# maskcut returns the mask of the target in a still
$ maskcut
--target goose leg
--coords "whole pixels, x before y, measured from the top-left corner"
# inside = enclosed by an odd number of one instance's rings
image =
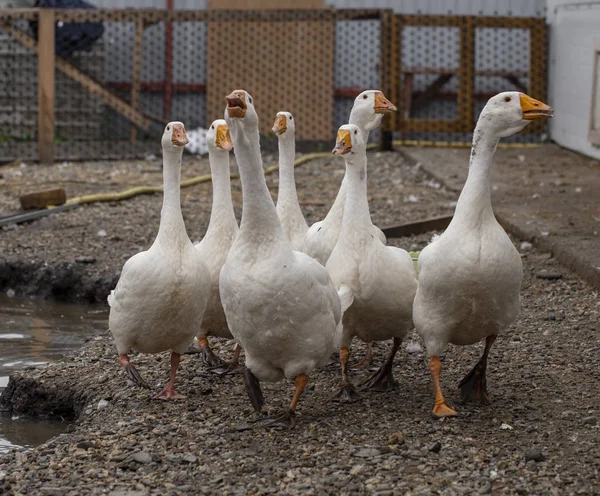
[[[201,360],[206,366],[211,367],[221,367],[225,365],[225,362],[213,352],[206,337],[202,337],[198,339],[200,347]]]
[[[260,386],[260,382],[252,372],[248,368],[244,368],[243,376],[244,384],[245,388],[250,400],[253,407],[255,411],[260,412],[264,403],[264,398]]]
[[[139,386],[147,389],[151,389],[149,385],[145,381],[131,362],[127,353],[119,354],[119,362],[124,368],[128,376],[133,382]]]
[[[363,359],[358,362],[357,362],[350,367],[353,369],[359,369],[364,368],[368,366],[372,363],[373,359],[373,343],[372,341],[367,344],[367,349],[363,358]]]
[[[362,386],[361,390],[371,389],[377,391],[388,391],[394,389],[397,384],[393,377],[393,366],[394,358],[403,340],[399,338],[394,338],[391,351],[383,365],[372,375],[365,380],[361,385]]]
[[[305,374],[296,375],[295,382],[296,390],[289,406],[289,409],[277,417],[264,419],[266,420],[262,422],[265,427],[274,428],[291,428],[295,426],[295,412],[298,401],[305,389],[307,384],[307,377]]]
[[[490,402],[486,386],[486,376],[487,360],[490,349],[497,336],[495,335],[486,336],[486,341],[483,355],[473,369],[463,378],[459,384],[459,388],[461,392],[461,403],[472,402],[479,402],[482,404],[489,404]]]
[[[350,383],[348,375],[348,368],[347,364],[349,359],[349,352],[347,347],[342,347],[340,350],[340,359],[342,375],[342,386],[340,390],[332,399],[341,403],[353,403],[360,400],[360,396],[356,392],[352,384]]]
[[[435,397],[435,403],[432,415],[439,418],[450,416],[458,416],[457,412],[446,404],[441,388],[440,381],[440,374],[442,366],[440,359],[436,356],[431,356],[429,364],[430,371],[433,381],[433,386]]]
[[[236,343],[234,350],[234,355],[230,361],[225,361],[213,354],[213,357],[215,357],[219,360],[221,360],[221,364],[216,366],[209,367],[208,371],[218,375],[233,374],[240,372],[239,362],[239,358],[241,353],[242,348],[240,344]]]
[[[176,392],[174,386],[176,374],[180,362],[181,354],[174,352],[171,353],[170,368],[170,378],[167,384],[163,390],[155,396],[155,399],[171,400],[174,399],[182,399],[186,397]]]

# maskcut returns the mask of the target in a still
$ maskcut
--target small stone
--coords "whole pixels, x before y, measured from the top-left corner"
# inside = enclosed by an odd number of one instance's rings
[[[94,443],[93,443],[89,441],[81,441],[77,445],[76,444],[77,448],[87,450],[94,447],[95,446]]]
[[[400,445],[405,443],[405,438],[404,434],[400,431],[390,435],[388,439],[388,445]]]
[[[354,465],[350,471],[350,474],[355,476],[357,475],[364,474],[362,473],[366,472],[366,467],[363,465]]]
[[[99,401],[97,405],[97,409],[100,410],[107,408],[109,404],[109,402],[104,399],[103,399]]]
[[[502,423],[500,427],[501,430],[513,430],[513,427],[510,425],[506,423]]]
[[[81,257],[78,257],[74,260],[78,263],[85,264],[92,264],[96,262],[96,258],[89,256],[79,256]]]
[[[417,342],[411,342],[406,345],[406,349],[407,353],[418,353],[422,351],[422,349],[421,345]]]
[[[556,314],[553,312],[548,312],[547,316],[546,316],[545,320],[550,321],[555,321],[556,319]]]
[[[380,450],[376,448],[363,448],[354,453],[355,457],[368,458],[378,456],[382,454]]]
[[[48,486],[41,486],[40,490],[42,494],[53,495],[62,495],[69,491],[71,488],[66,487]]]
[[[435,453],[439,453],[442,447],[441,443],[438,441],[437,441],[427,449],[430,450],[428,451]]]
[[[102,229],[98,231],[97,234],[99,237],[103,237],[107,236],[107,234],[106,230]]]
[[[198,459],[196,456],[191,453],[185,453],[182,458],[182,461],[186,463],[196,463]]]
[[[524,241],[520,243],[520,251],[524,252],[532,250],[533,246],[532,243],[525,241]]]
[[[595,416],[590,416],[582,419],[582,423],[585,425],[596,425],[597,423],[597,417]]]
[[[559,273],[555,271],[551,271],[546,269],[542,269],[536,273],[536,277],[541,279],[550,280],[557,280],[563,278],[562,274]]]
[[[133,461],[144,464],[153,462],[152,455],[146,452],[139,452],[130,456],[128,461]]]
[[[66,433],[73,433],[75,430],[75,426],[72,424],[70,424],[66,427],[65,432]]]
[[[545,460],[546,458],[544,454],[538,449],[531,449],[525,452],[525,460],[528,461],[532,460],[536,462],[540,462]]]
[[[15,290],[9,288],[6,292],[7,297],[9,298],[13,298],[14,297],[16,293]]]

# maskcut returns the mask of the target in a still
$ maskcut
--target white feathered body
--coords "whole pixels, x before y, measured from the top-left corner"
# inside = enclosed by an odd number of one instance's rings
[[[157,240],[148,251],[138,253],[126,262],[117,285],[108,298],[110,307],[109,328],[113,335],[119,353],[126,353],[131,349],[146,353],[154,353],[170,350],[180,353],[185,352],[201,324],[208,299],[208,272],[201,258],[186,235],[166,245]]]
[[[240,235],[236,240],[221,273],[221,297],[231,332],[244,348],[246,355],[246,365],[260,381],[277,381],[284,377],[291,379],[300,374],[309,374],[313,369],[326,363],[336,346],[336,329],[341,317],[340,302],[337,293],[325,268],[305,254],[293,251],[288,247],[268,242],[257,245],[265,248],[257,250],[256,240],[250,242],[249,237]]]
[[[445,351],[447,343],[462,345],[474,344],[489,335],[498,335],[517,318],[520,307],[520,288],[523,275],[522,262],[518,252],[505,232],[495,219],[491,211],[486,211],[475,225],[453,221],[445,232],[419,254],[419,286],[414,307],[414,317],[416,326],[425,341],[430,356],[437,356]]]

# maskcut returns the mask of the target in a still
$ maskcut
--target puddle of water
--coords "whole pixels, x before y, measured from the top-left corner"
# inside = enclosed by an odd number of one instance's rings
[[[73,305],[35,299],[19,298],[10,298],[1,294],[0,299],[0,394],[8,383],[8,376],[16,370],[38,366],[61,359],[66,352],[79,348],[87,338],[107,328],[108,307],[97,305]],[[61,432],[67,425],[58,421],[10,418],[10,416],[0,416],[0,453],[5,452],[14,447],[31,447],[42,443]]]

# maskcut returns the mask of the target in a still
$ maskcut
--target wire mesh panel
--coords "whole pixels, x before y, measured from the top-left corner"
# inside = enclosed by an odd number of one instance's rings
[[[0,161],[38,159],[90,159],[142,157],[159,152],[161,131],[168,120],[182,120],[190,131],[197,129],[200,136],[213,119],[223,117],[224,95],[241,86],[255,96],[261,120],[261,132],[268,136],[276,111],[289,109],[297,118],[297,138],[301,141],[330,141],[337,128],[347,121],[355,96],[365,89],[380,88],[399,109],[396,115],[383,119],[383,133],[371,133],[371,140],[383,140],[393,132],[402,140],[468,141],[482,107],[491,94],[510,89],[525,91],[542,101],[545,96],[546,29],[543,19],[440,15],[399,15],[390,10],[319,9],[292,10],[80,10],[56,9],[1,11],[0,46]],[[542,123],[534,123],[513,140],[537,140],[544,129]]]

